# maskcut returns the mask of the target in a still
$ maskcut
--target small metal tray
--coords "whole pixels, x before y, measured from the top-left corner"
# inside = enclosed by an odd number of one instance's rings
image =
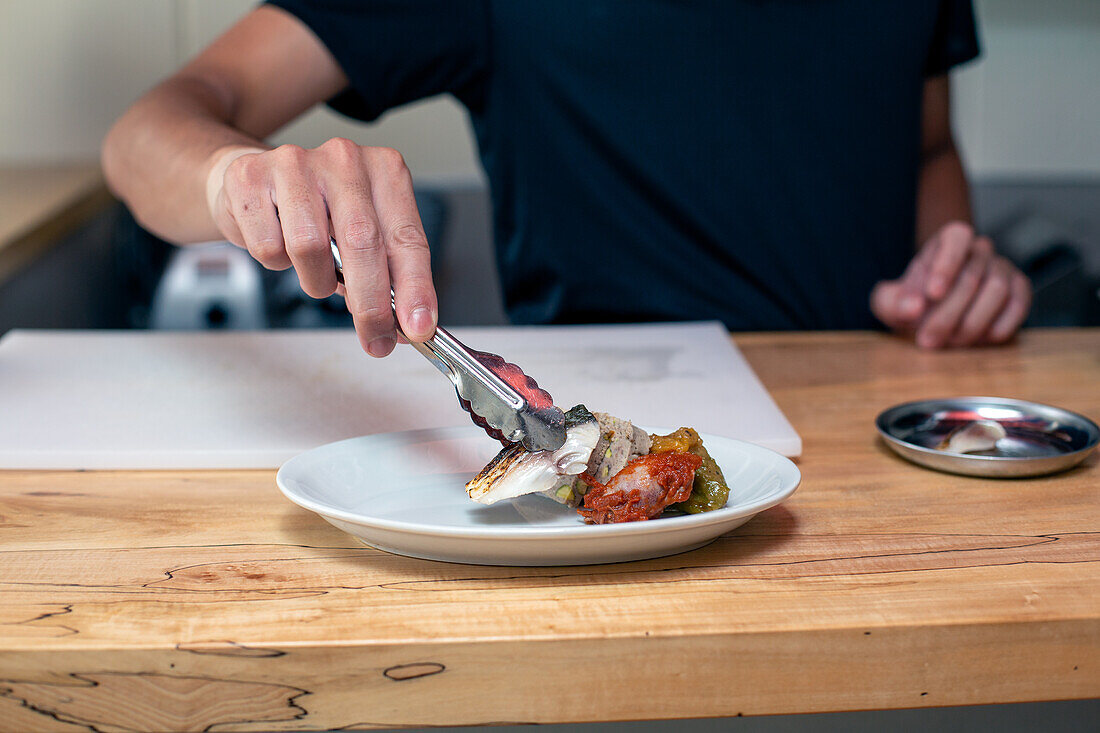
[[[904,403],[887,409],[876,417],[876,426],[887,445],[900,455],[923,466],[957,474],[991,477],[1018,477],[1043,475],[1068,469],[1086,458],[1100,444],[1100,429],[1095,422],[1081,415],[1054,406],[1014,399],[991,397],[957,397]],[[935,447],[951,430],[976,420],[993,420],[1004,426],[1007,436],[998,442],[994,450],[966,454],[940,450]]]

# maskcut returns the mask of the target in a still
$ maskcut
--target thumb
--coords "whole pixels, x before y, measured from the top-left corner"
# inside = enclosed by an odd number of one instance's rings
[[[872,312],[883,324],[892,329],[899,330],[911,329],[919,320],[926,308],[925,298],[914,288],[907,278],[897,280],[884,280],[877,283],[872,290],[870,303]]]

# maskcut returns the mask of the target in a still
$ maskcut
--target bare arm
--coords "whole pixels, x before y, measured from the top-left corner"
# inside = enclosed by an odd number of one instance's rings
[[[1004,342],[1011,338],[1026,317],[1032,296],[1027,278],[1006,259],[996,254],[991,240],[974,232],[967,182],[950,128],[950,87],[947,75],[926,80],[923,92],[921,157],[916,204],[916,235],[918,251],[901,278],[876,284],[870,300],[874,315],[891,328],[914,336],[919,346],[930,348]]]
[[[924,244],[946,223],[954,221],[972,224],[972,215],[967,181],[958,152],[955,146],[950,124],[950,87],[947,75],[930,79],[925,83],[923,97],[921,163],[918,181],[916,230],[917,246]]]
[[[340,243],[348,302],[363,349],[378,357],[391,351],[396,337],[390,304],[391,275],[402,329],[411,339],[424,340],[435,330],[437,304],[430,271],[428,246],[413,196],[411,176],[399,153],[390,149],[363,147],[339,138],[309,151],[292,145],[273,149],[261,140],[314,105],[346,88],[348,79],[324,46],[301,21],[280,9],[265,6],[252,11],[181,70],[143,96],[118,120],[103,142],[102,158],[107,181],[145,227],[169,240],[182,243],[224,238],[244,248],[268,269],[295,268],[305,293],[325,298],[337,290],[329,241],[330,232]]]
[[[316,104],[332,96],[348,83],[345,76],[326,49],[300,22],[278,9],[264,6],[254,10],[179,71],[144,95],[118,120],[105,139],[102,154],[106,180],[144,226],[163,237],[179,244],[221,238],[207,205],[206,188],[207,176],[220,154],[236,148],[252,150],[270,148],[261,140]]]

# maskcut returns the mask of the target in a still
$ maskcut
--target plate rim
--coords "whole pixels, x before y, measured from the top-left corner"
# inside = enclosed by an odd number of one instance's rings
[[[283,495],[293,503],[326,518],[330,517],[364,527],[424,536],[487,540],[547,540],[590,539],[673,532],[691,528],[699,529],[756,514],[779,504],[791,496],[801,484],[802,476],[800,469],[791,459],[767,448],[742,440],[706,433],[700,434],[704,441],[714,439],[732,442],[749,450],[779,458],[780,485],[777,490],[751,503],[695,514],[661,518],[660,522],[649,521],[598,525],[507,527],[485,528],[431,525],[381,518],[366,518],[360,514],[318,503],[296,494],[286,483],[285,469],[301,457],[322,450],[330,450],[339,445],[369,438],[431,432],[469,432],[465,426],[451,426],[357,436],[324,444],[298,454],[282,464],[276,475],[276,484]],[[641,427],[649,432],[670,432],[675,429]],[[784,486],[783,470],[790,471],[790,486]]]
[[[1090,440],[1084,447],[1056,456],[1063,459],[1086,454],[1100,445],[1100,426],[1085,415],[1052,404],[1014,398],[986,396],[958,396],[945,398],[930,398],[908,401],[893,405],[879,412],[874,421],[877,432],[884,439],[893,444],[923,455],[947,457],[990,463],[1023,463],[1049,460],[1053,456],[1015,456],[979,455],[934,449],[911,442],[891,434],[885,427],[886,417],[907,407],[931,403],[944,404],[948,403],[967,404],[985,403],[992,405],[1037,407],[1046,410],[1053,410],[1063,413],[1083,422],[1090,428],[1091,436]]]

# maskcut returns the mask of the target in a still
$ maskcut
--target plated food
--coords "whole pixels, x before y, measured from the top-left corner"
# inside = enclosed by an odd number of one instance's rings
[[[487,505],[471,500],[463,484],[498,452],[479,427],[457,426],[358,437],[320,446],[290,459],[280,469],[275,480],[286,497],[374,548],[406,556],[451,562],[516,566],[554,566],[635,561],[694,550],[724,535],[791,496],[800,482],[799,470],[789,459],[757,445],[717,435],[702,434],[709,453],[722,468],[731,488],[729,499],[719,510],[670,516],[667,510],[658,521],[636,521],[597,526],[585,524],[573,509],[536,493]],[[650,428],[650,432],[667,433],[671,430]]]
[[[684,427],[667,435],[652,435],[622,419],[603,413],[592,413],[582,404],[566,412],[566,442],[557,451],[528,451],[517,443],[504,448],[465,486],[468,496],[479,503],[488,504],[536,493],[575,508],[588,524],[605,524],[647,520],[674,513],[701,513],[725,507],[730,492],[718,465],[709,454],[696,430]]]

